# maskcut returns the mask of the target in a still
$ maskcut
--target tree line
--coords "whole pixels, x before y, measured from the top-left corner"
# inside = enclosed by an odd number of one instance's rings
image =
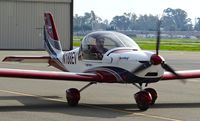
[[[98,16],[96,15],[94,11],[89,12],[85,12],[84,16],[80,16],[76,14],[73,19],[73,24],[74,22],[73,28],[75,32],[80,32],[96,30],[137,30],[152,31],[156,31],[157,29],[157,23],[160,18],[162,23],[160,28],[164,31],[200,31],[200,18],[196,19],[194,24],[192,24],[192,22],[191,18],[188,18],[188,16],[187,12],[183,10],[178,8],[179,9],[166,8],[168,9],[164,9],[163,14],[161,17],[152,15],[146,15],[148,14],[138,16],[134,13],[125,13],[121,15],[114,16],[110,22],[107,20],[103,20]]]

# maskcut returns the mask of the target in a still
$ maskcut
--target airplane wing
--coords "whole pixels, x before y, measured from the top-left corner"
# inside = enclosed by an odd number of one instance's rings
[[[3,61],[6,62],[14,62],[29,63],[48,63],[51,59],[51,57],[49,56],[8,56],[4,58]]]
[[[0,77],[21,78],[39,79],[43,79],[58,80],[62,80],[69,81],[67,80],[82,81],[86,81],[93,82],[91,81],[98,82],[102,82],[106,80],[104,79],[103,78],[103,77],[97,74],[91,73],[77,73],[63,72],[47,71],[30,70],[14,69],[0,68]]]
[[[82,73],[64,72],[46,71],[32,70],[14,69],[0,68],[0,77],[18,78],[22,78],[39,79],[44,79],[55,80],[59,80],[70,81],[68,80],[79,81],[95,82],[112,83],[121,83],[119,82],[112,78],[112,79],[100,73]],[[173,74],[166,72],[164,74],[161,78],[161,81],[168,80],[183,79],[196,78],[200,78],[200,70],[191,70],[187,71],[177,71],[177,74],[179,74],[179,77],[178,77]]]
[[[161,80],[167,80],[182,79],[196,78],[200,78],[200,70],[189,70],[187,71],[176,71],[176,72],[179,76],[178,77],[175,75],[171,73],[167,72],[165,72],[163,76],[162,75]]]

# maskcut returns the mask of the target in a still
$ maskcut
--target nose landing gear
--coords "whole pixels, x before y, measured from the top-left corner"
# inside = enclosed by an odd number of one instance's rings
[[[152,101],[152,98],[150,93],[144,90],[142,91],[140,91],[135,94],[134,97],[138,107],[140,110],[147,110],[149,107]]]
[[[142,87],[142,85],[138,86],[137,84],[137,87],[139,87],[141,91],[140,91],[135,94],[134,95],[135,100],[139,109],[144,111],[148,109],[151,105],[155,104],[155,102],[157,98],[157,93],[155,89],[151,88],[147,88],[143,90],[141,87]]]

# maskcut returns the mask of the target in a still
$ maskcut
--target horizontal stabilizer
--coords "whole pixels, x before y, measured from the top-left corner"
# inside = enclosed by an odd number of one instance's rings
[[[4,58],[3,61],[6,62],[14,62],[29,63],[50,63],[48,62],[52,59],[48,56],[8,56]]]

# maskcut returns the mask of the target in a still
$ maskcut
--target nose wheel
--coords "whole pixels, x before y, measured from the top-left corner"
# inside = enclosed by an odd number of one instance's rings
[[[137,92],[134,96],[136,102],[139,109],[142,110],[147,110],[149,107],[152,101],[152,98],[150,93],[144,90],[143,91]]]
[[[145,91],[149,92],[152,98],[152,100],[150,104],[153,105],[154,105],[156,100],[158,96],[156,90],[152,88],[147,88],[143,90],[145,90]]]
[[[156,93],[155,89],[151,88],[147,88],[145,89],[140,91],[135,94],[134,97],[137,104],[137,106],[139,109],[144,111],[148,109],[151,105],[155,104],[155,102],[157,98],[157,91]]]

